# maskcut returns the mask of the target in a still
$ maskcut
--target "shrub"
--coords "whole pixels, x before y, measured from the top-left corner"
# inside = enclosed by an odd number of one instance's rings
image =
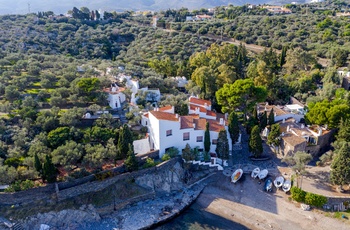
[[[301,189],[297,187],[292,187],[291,189],[291,193],[292,199],[298,202],[305,202],[305,200],[306,192]]]
[[[166,153],[166,155],[165,153],[162,157],[162,161],[166,161],[171,159],[170,155]]]
[[[143,168],[147,168],[154,167],[156,164],[152,158],[147,158],[145,164],[144,162]]]
[[[24,180],[26,181],[17,181],[12,184],[6,189],[4,190],[7,192],[11,192],[22,191],[27,190],[34,187],[35,185],[33,181],[29,180]]]
[[[179,150],[177,148],[173,147],[169,148],[166,152],[166,154],[170,156],[172,158],[173,158],[179,155]]]
[[[327,198],[321,195],[319,195],[311,193],[306,193],[305,198],[305,203],[319,208],[323,206],[323,205],[327,203]]]

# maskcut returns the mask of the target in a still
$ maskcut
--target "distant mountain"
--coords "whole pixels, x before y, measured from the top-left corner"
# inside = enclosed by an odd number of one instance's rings
[[[249,3],[253,4],[276,3],[281,2],[281,0],[9,0],[0,0],[0,14],[25,14],[29,12],[48,11],[53,11],[57,14],[66,12],[75,6],[79,8],[85,6],[91,9],[99,9],[111,11],[138,10],[159,10],[172,8],[173,9],[177,9],[182,7],[186,7],[190,9],[211,8],[216,6],[232,4],[235,5],[241,5]]]

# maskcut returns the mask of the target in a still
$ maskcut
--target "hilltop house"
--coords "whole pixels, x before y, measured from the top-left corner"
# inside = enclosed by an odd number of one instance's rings
[[[261,8],[267,9],[270,13],[277,14],[290,14],[293,12],[289,9],[281,6],[264,6]]]
[[[161,158],[167,150],[172,147],[175,147],[181,150],[185,148],[186,144],[189,144],[193,148],[198,147],[199,151],[202,152],[204,148],[204,135],[207,121],[209,124],[210,136],[211,142],[210,153],[215,154],[218,135],[220,130],[225,129],[227,133],[230,152],[232,149],[232,142],[228,132],[227,121],[227,116],[211,111],[211,102],[194,97],[189,97],[189,115],[185,116],[180,116],[174,112],[174,106],[168,106],[161,108],[157,108],[153,111],[143,114],[141,124],[148,127],[149,135],[149,141],[151,149],[158,150]]]

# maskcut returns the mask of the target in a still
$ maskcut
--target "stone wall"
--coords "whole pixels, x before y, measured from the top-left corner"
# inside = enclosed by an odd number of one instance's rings
[[[78,207],[82,205],[92,203],[97,207],[106,205],[110,207],[114,202],[114,207],[118,208],[144,198],[154,196],[155,192],[167,192],[179,189],[183,186],[182,182],[184,171],[180,158],[175,158],[151,168],[141,170],[129,173],[122,174],[99,181],[95,179],[86,183],[71,187],[66,184],[61,186],[62,190],[59,188],[57,193],[55,189],[55,183],[48,186],[15,193],[10,193],[0,194],[0,213],[6,216],[14,215],[20,217],[30,215],[34,215],[38,212],[46,212],[52,210],[58,211],[69,208]]]

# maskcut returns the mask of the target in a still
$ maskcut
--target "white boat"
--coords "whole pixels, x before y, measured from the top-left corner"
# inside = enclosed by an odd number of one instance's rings
[[[282,188],[284,192],[288,192],[291,188],[291,181],[289,180],[285,180],[287,181],[284,181]]]
[[[266,177],[268,174],[268,170],[267,169],[263,169],[263,171],[262,169],[258,175],[258,178],[261,180],[265,178],[266,178]]]
[[[260,169],[258,167],[254,169],[251,174],[251,177],[255,179],[258,175],[260,173]]]
[[[231,182],[235,183],[240,179],[243,174],[243,170],[242,169],[238,169],[232,174],[231,178]]]
[[[284,178],[282,176],[278,176],[274,181],[274,184],[276,188],[280,188],[284,183]]]

